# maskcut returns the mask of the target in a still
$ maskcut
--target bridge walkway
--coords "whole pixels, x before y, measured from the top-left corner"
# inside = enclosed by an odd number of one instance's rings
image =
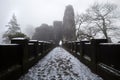
[[[42,59],[34,66],[30,69],[29,69],[28,73],[21,77],[19,80],[103,80],[102,78],[95,74],[90,71],[90,69],[83,64],[76,58],[64,49],[60,47],[58,47],[54,48],[51,52],[49,52],[47,56],[46,56]]]

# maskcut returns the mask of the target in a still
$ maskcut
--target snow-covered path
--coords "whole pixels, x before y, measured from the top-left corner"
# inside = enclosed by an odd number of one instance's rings
[[[68,52],[62,48],[60,47],[56,47],[58,48],[53,49],[50,53],[41,60],[39,61],[37,65],[33,66],[26,75],[21,77],[19,80],[101,80],[103,79],[98,76],[92,73],[88,67],[87,67],[78,60]]]

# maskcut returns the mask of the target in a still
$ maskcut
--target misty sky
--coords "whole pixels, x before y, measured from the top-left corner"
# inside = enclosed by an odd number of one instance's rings
[[[43,23],[48,23],[46,24],[52,25],[53,21],[56,20],[62,20],[63,18],[65,7],[65,6],[69,4],[73,5],[74,10],[75,14],[84,12],[86,8],[87,8],[95,2],[102,2],[102,3],[106,2],[110,2],[118,4],[120,3],[120,0],[0,0],[0,35],[3,31],[4,32],[5,28],[4,30],[6,24],[8,23],[11,18],[13,13],[17,16],[18,23],[19,23],[21,28],[24,29],[29,25],[33,25],[35,27],[39,26]]]

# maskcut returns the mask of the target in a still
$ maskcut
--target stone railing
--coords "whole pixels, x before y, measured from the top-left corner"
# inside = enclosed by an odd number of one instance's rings
[[[54,45],[53,42],[40,41],[34,40],[30,40],[23,38],[15,38],[11,40],[11,44],[6,44],[2,45],[1,43],[0,48],[0,80],[14,80],[18,79],[21,75],[25,74],[28,70],[30,68],[34,65],[42,58],[52,49],[53,49]]]
[[[78,42],[74,41],[69,41],[63,42],[63,47],[67,49],[69,51],[83,63],[89,67],[92,71],[96,73],[102,77],[103,77],[104,80],[120,80],[120,43],[107,43],[109,42],[105,39],[93,39],[90,41],[82,41]]]

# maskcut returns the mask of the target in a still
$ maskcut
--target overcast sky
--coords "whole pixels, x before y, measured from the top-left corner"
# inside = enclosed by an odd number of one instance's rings
[[[14,12],[16,16],[19,24],[21,25],[19,26],[23,29],[27,27],[27,25],[34,25],[32,26],[36,27],[42,24],[42,23],[46,23],[50,25],[52,25],[53,21],[56,20],[60,20],[62,21],[64,13],[65,7],[65,6],[69,4],[73,5],[74,10],[75,14],[77,13],[81,13],[85,11],[85,9],[89,7],[89,6],[95,2],[103,2],[101,3],[107,2],[118,3],[116,4],[120,3],[120,0],[0,0],[0,35],[4,30],[4,28],[7,23],[8,23],[11,18]]]

